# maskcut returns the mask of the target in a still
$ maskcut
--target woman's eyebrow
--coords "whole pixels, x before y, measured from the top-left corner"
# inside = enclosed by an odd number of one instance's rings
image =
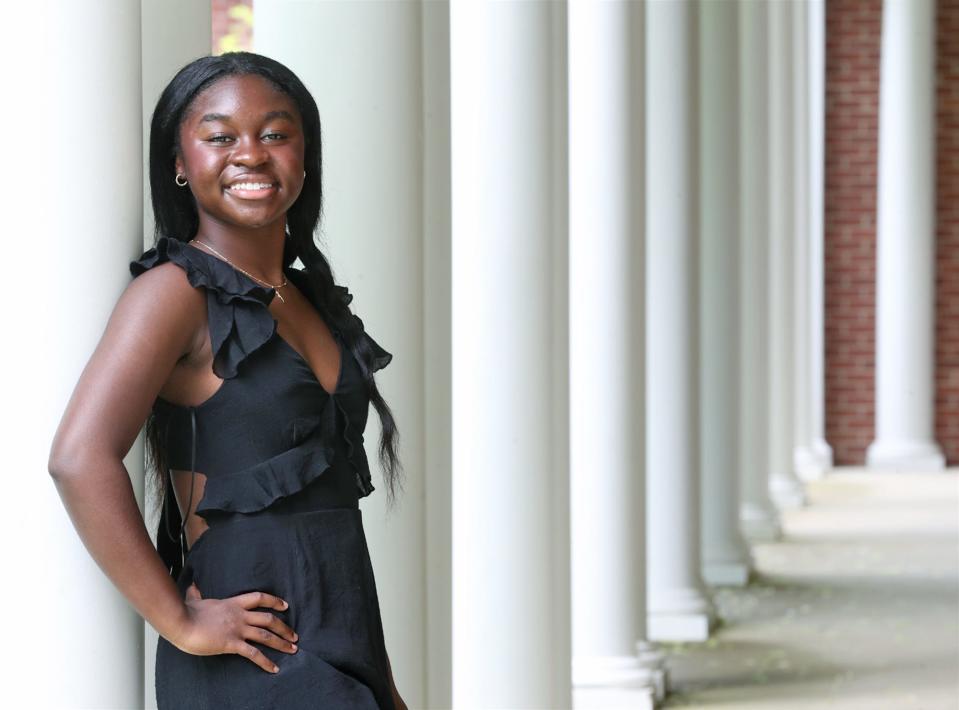
[[[277,118],[284,118],[295,123],[294,117],[287,110],[274,110],[266,113],[262,120],[267,121]],[[201,123],[207,122],[228,121],[233,117],[229,115],[218,113],[207,113],[201,119]]]

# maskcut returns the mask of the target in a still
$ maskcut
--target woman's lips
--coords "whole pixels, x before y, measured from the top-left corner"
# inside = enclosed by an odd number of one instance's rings
[[[245,184],[241,183],[234,186],[227,187],[226,192],[240,199],[247,200],[258,200],[270,197],[278,191],[278,185],[274,183],[268,186],[264,186],[261,184]]]

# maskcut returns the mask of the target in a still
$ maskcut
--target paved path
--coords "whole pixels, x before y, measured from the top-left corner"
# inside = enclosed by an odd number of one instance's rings
[[[959,710],[959,471],[935,474],[889,474],[840,469],[822,481],[809,484],[810,506],[784,514],[784,540],[754,547],[758,576],[747,589],[717,589],[714,596],[723,625],[706,644],[666,644],[674,691],[664,706],[716,710]],[[576,708],[630,707],[628,693],[576,693]]]
[[[784,515],[785,540],[754,548],[758,579],[745,590],[720,590],[714,595],[724,623],[717,635],[705,644],[668,646],[675,692],[665,707],[759,710],[814,710],[950,710],[959,709],[959,474],[951,473],[902,475],[847,471],[809,485],[811,506]]]

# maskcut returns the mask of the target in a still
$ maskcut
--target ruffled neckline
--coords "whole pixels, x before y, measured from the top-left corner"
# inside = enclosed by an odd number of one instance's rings
[[[128,265],[134,277],[166,261],[174,262],[186,272],[189,283],[195,287],[203,286],[207,291],[208,320],[213,358],[213,372],[224,381],[237,376],[244,361],[276,336],[278,322],[268,307],[276,293],[275,289],[260,284],[220,258],[172,237],[160,236],[155,245]],[[257,465],[244,476],[231,476],[223,481],[222,497],[217,492],[219,483],[211,485],[213,477],[207,482],[208,504],[223,510],[240,508],[251,510],[267,506],[277,498],[292,494],[327,468],[330,438],[336,429],[337,411],[345,418],[342,435],[347,445],[347,457],[353,466],[360,496],[368,495],[374,490],[363,446],[362,428],[353,426],[340,398],[327,392],[326,401],[314,424],[324,421],[327,425],[315,429],[316,439],[280,457]],[[374,373],[391,362],[392,355],[378,344],[366,331],[360,318],[352,314],[373,357],[370,370]],[[311,281],[304,270],[285,267],[288,278],[319,310]],[[334,289],[347,306],[353,299],[347,288],[336,285]],[[341,346],[340,382],[348,364],[343,358],[353,357]],[[218,396],[226,386],[225,382],[207,402]],[[335,335],[341,336],[340,330],[330,326]],[[196,415],[196,408],[190,407],[191,414]],[[290,350],[302,358],[287,342]]]
[[[165,255],[168,260],[181,261],[180,257],[193,267],[192,271],[191,285],[212,287],[231,295],[251,298],[268,306],[276,295],[276,289],[262,284],[247,275],[223,259],[189,243],[166,235],[160,235],[154,245],[135,263],[142,261],[149,253],[156,251],[160,256]],[[294,284],[303,293],[317,306],[312,282],[304,271],[290,265],[283,268],[284,273]],[[346,286],[333,285],[343,303],[349,305],[353,298]],[[203,279],[197,279],[202,273]],[[191,276],[189,268],[187,276]]]
[[[224,260],[184,241],[161,234],[154,245],[137,260],[130,262],[130,271],[134,277],[163,262],[171,261],[183,268],[191,285],[205,288],[208,294],[208,316],[212,348],[214,353],[213,370],[222,380],[235,377],[242,362],[274,336],[278,323],[268,307],[277,293],[274,288],[262,285]],[[283,268],[287,278],[320,310],[312,283],[305,272],[290,265]],[[346,287],[334,286],[344,304],[349,304],[353,298]],[[329,326],[338,335],[342,335],[339,329]]]
[[[261,284],[221,258],[190,243],[166,236],[161,236],[158,241],[164,240],[169,242],[167,249],[181,249],[185,257],[199,269],[206,272],[209,282],[215,284],[223,291],[240,296],[251,296],[265,305],[269,305],[277,293],[274,288]],[[297,271],[291,267],[284,267],[284,273],[289,277],[290,271]]]

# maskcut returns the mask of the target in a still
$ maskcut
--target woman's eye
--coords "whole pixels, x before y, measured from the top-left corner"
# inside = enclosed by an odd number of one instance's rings
[[[213,136],[208,139],[210,142],[219,143],[224,143],[233,139],[227,135],[216,135],[218,136]],[[284,134],[276,133],[270,133],[263,136],[264,139],[276,140],[280,140],[286,137]]]

